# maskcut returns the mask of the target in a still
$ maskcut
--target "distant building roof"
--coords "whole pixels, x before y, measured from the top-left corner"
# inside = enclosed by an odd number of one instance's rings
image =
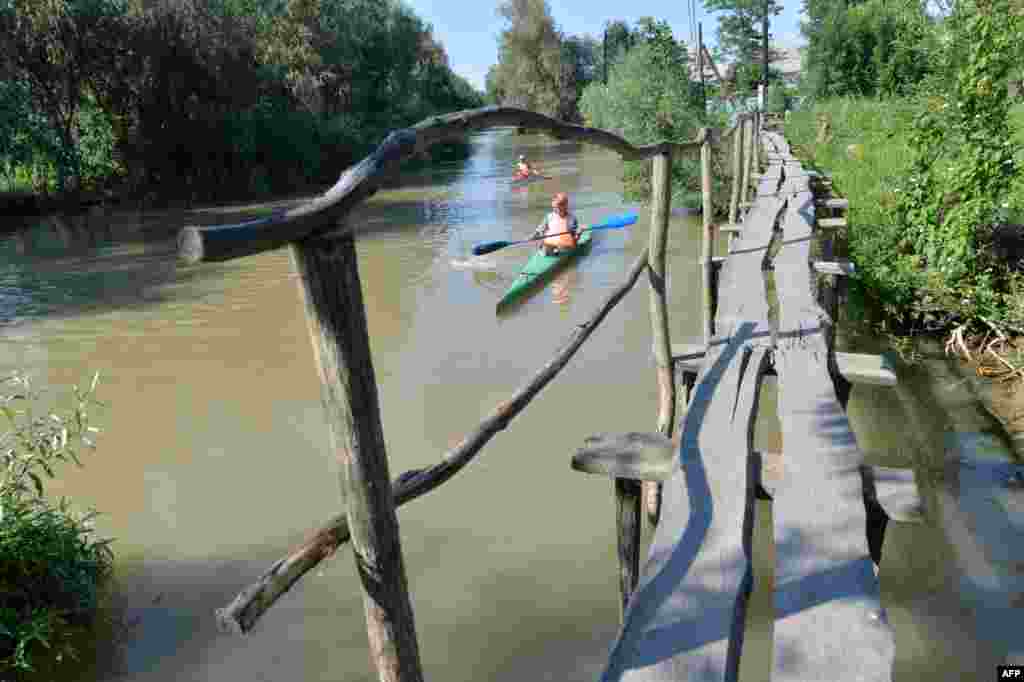
[[[784,79],[788,82],[794,82],[798,79],[801,72],[801,48],[772,46],[769,55],[771,66],[781,72]],[[730,63],[715,62],[723,79],[728,80],[735,78],[735,65]],[[697,47],[689,47],[690,75],[695,80],[699,79],[697,63]],[[710,64],[705,63],[704,68],[705,82],[716,82],[717,78]]]

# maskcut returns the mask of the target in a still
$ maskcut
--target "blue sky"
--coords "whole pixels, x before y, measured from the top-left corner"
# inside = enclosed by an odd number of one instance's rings
[[[487,69],[497,61],[497,37],[507,23],[496,14],[498,0],[405,0],[419,16],[433,25],[435,35],[445,46],[453,69],[482,91]],[[689,40],[690,28],[686,2],[678,0],[647,0],[626,10],[620,0],[549,0],[552,15],[559,28],[566,33],[600,36],[606,19],[623,19],[633,25],[642,15],[668,21],[677,39]],[[789,47],[802,43],[799,33],[799,18],[802,0],[785,0],[782,14],[774,18],[770,29],[774,41]],[[714,45],[717,25],[715,15],[704,12],[698,0],[697,5],[698,21],[703,24],[705,43]]]

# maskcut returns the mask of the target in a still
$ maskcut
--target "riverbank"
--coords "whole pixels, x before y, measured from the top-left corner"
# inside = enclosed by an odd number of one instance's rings
[[[911,128],[921,104],[911,99],[840,99],[820,101],[811,109],[791,113],[785,123],[786,136],[807,165],[831,178],[833,194],[849,199],[848,225],[837,233],[837,254],[855,261],[860,276],[851,282],[847,313],[849,317],[886,336],[906,357],[912,357],[913,338],[933,338],[944,344],[947,352],[960,358],[963,368],[994,387],[981,393],[993,396],[987,405],[1012,433],[1024,432],[1024,327],[1016,322],[1024,308],[1024,227],[1024,216],[1011,210],[1024,205],[1024,181],[1016,182],[999,226],[992,231],[978,230],[979,257],[991,262],[991,275],[960,291],[946,289],[937,267],[915,253],[900,219],[901,192],[907,191],[908,170],[912,157]],[[1018,104],[1011,112],[1013,142],[1024,148],[1024,104]]]

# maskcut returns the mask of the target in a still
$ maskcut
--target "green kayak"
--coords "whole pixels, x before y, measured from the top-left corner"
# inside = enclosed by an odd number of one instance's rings
[[[535,287],[546,282],[551,276],[572,259],[585,253],[590,247],[592,240],[592,233],[589,229],[582,232],[574,249],[554,256],[548,256],[535,249],[530,258],[514,282],[497,304],[497,313],[510,304],[522,299],[528,292],[536,291]]]

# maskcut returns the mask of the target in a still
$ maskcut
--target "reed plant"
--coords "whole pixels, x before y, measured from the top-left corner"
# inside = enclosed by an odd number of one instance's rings
[[[94,447],[94,439],[99,430],[91,421],[92,410],[100,404],[95,397],[98,374],[87,388],[72,387],[70,407],[44,407],[44,396],[23,373],[8,377],[0,391],[0,409],[6,422],[6,429],[0,433],[0,678],[21,680],[41,670],[52,671],[76,657],[75,636],[92,625],[99,608],[101,590],[112,570],[113,559],[108,540],[96,538],[93,527],[94,512],[79,513],[65,498],[55,502],[46,496],[44,480],[56,476],[56,467],[69,461],[81,465],[80,452]]]

